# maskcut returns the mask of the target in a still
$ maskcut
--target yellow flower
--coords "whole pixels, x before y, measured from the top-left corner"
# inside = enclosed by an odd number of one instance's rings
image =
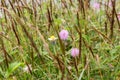
[[[54,36],[49,36],[51,37],[47,39],[50,41],[55,41],[57,38]]]

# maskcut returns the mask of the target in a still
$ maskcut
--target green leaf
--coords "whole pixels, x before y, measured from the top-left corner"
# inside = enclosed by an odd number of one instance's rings
[[[15,63],[11,63],[8,69],[5,74],[6,79],[7,78],[19,67],[25,63],[17,62],[13,62]]]
[[[1,66],[0,69],[0,78],[1,76],[4,77],[4,71],[3,73]]]
[[[0,59],[0,63],[4,61],[4,60],[1,56]]]
[[[89,43],[90,43],[90,37],[88,35],[84,35],[83,33],[82,37]]]
[[[113,54],[117,53],[117,49],[113,49],[109,52],[112,54]]]

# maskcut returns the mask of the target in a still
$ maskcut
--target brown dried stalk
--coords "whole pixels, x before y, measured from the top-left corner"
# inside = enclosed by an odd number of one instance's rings
[[[115,9],[115,17],[116,17],[119,28],[117,29],[120,29],[120,23],[118,17],[118,15]]]
[[[86,11],[90,6],[90,0],[84,0],[84,7]]]
[[[26,61],[25,64],[26,64],[31,75],[32,75],[32,71],[28,63]]]
[[[111,0],[112,4],[112,16],[110,22],[110,29],[111,33],[110,34],[110,38],[114,37],[113,36],[113,33],[114,29],[113,31],[114,27],[114,25],[115,19],[114,21],[115,13],[115,4],[116,0]]]
[[[7,16],[5,15],[7,15],[5,10],[3,8],[5,18],[6,24],[8,21],[7,20]],[[4,1],[2,0],[1,1],[2,4],[1,7],[6,7],[6,5]]]
[[[82,35],[81,30],[81,26],[79,22],[80,21],[79,17],[79,13],[77,11],[77,26],[75,26],[76,31],[79,33],[79,59],[81,57],[82,49]]]
[[[105,29],[106,37],[108,32],[107,26],[107,22],[105,22]]]
[[[18,35],[18,34],[15,28],[15,22],[14,24],[13,20],[11,20],[12,24],[12,28],[16,38],[18,43],[18,45],[20,45],[20,41]]]
[[[94,59],[94,57],[95,57],[92,49],[91,46],[90,47],[84,39],[83,38],[84,45],[85,43],[86,48],[88,48],[91,53]]]
[[[49,8],[47,8],[47,13],[48,25],[48,31],[50,31],[50,26],[52,26],[52,19],[51,14]]]
[[[65,0],[61,0],[62,3],[67,10],[67,5]]]
[[[37,53],[39,58],[40,58],[42,63],[44,62],[40,53],[34,41],[33,40],[32,36],[30,35],[26,29],[26,27],[27,27],[29,26],[22,21],[24,20],[21,20],[16,14],[15,16],[15,20],[16,20],[18,24],[20,24],[24,32],[28,38],[31,43],[32,46]]]
[[[0,43],[2,47],[2,49],[4,54],[4,57],[5,57],[5,62],[8,69],[9,66],[8,58],[11,60],[12,60],[11,56],[8,53],[5,48],[3,38],[0,36]],[[9,57],[7,58],[7,57]]]
[[[78,0],[79,4],[78,10],[80,10],[83,15],[84,20],[85,18],[85,11],[84,4],[83,0]]]
[[[74,58],[74,64],[76,71],[78,77],[78,71],[77,62],[77,58]]]
[[[92,27],[97,33],[101,35],[106,39],[107,39],[110,44],[113,42],[105,35],[94,27]]]
[[[14,12],[16,13],[16,11],[12,2],[10,1],[12,0],[8,0]]]
[[[71,5],[73,6],[73,1],[71,0],[69,0]]]
[[[35,23],[36,23],[37,14],[36,5],[35,1],[33,0],[32,1],[33,11]]]

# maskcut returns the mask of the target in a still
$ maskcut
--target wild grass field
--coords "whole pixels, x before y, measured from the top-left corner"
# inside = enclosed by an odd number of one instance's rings
[[[0,80],[120,80],[120,0],[0,0]]]

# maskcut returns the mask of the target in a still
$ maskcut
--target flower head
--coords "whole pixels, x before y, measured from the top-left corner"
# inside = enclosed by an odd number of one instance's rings
[[[66,40],[67,39],[69,34],[67,30],[61,30],[59,34],[61,40]]]
[[[23,69],[23,71],[28,73],[29,71],[29,69],[30,68],[31,71],[32,69],[32,65],[30,63],[29,65],[27,66],[26,65]],[[28,69],[28,67],[29,66],[29,68]]]
[[[93,3],[93,8],[96,9],[100,9],[100,4],[96,2]]]
[[[112,7],[112,3],[111,0],[108,4],[109,7]]]
[[[47,39],[50,41],[55,41],[57,38],[54,36],[49,36],[51,37]]]
[[[79,49],[77,48],[72,48],[71,51],[71,56],[74,57],[75,57],[79,55]]]

